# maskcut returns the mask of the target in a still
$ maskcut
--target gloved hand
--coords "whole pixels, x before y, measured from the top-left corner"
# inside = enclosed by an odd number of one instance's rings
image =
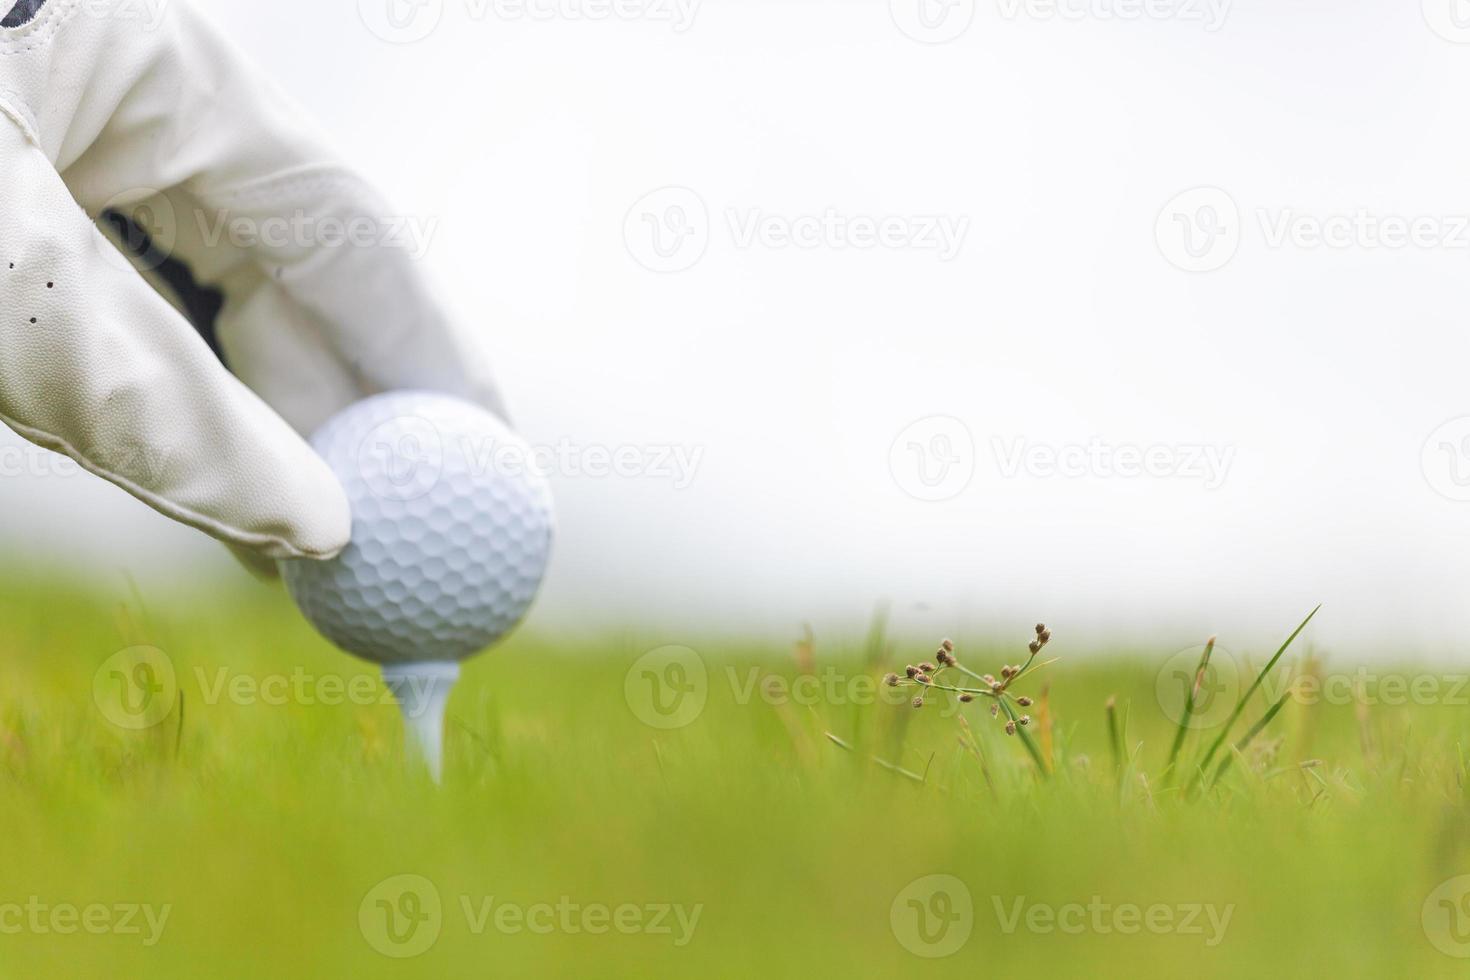
[[[181,0],[154,6],[125,0],[25,0],[8,20],[33,19],[0,31],[0,420],[34,443],[61,452],[167,515],[261,558],[331,557],[345,545],[351,531],[347,503],[338,483],[301,437],[344,406],[378,391],[415,387],[456,394],[505,415],[484,361],[455,324],[375,192],[336,160],[284,96]],[[133,262],[101,230],[110,214],[137,255]],[[186,269],[211,290],[175,290]]]

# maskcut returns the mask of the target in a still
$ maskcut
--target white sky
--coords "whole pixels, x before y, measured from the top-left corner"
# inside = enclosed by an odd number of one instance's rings
[[[754,626],[781,636],[805,619],[857,633],[875,599],[891,598],[903,623],[917,628],[1021,635],[1038,616],[1091,644],[1126,635],[1171,651],[1218,630],[1239,651],[1280,638],[1318,601],[1328,604],[1312,634],[1331,649],[1449,653],[1470,625],[1470,503],[1452,500],[1470,423],[1426,442],[1443,422],[1470,415],[1470,129],[1464,121],[1470,50],[1434,33],[1450,3],[1239,1],[1214,32],[1196,19],[1042,19],[1043,2],[980,1],[969,29],[945,45],[920,44],[899,30],[887,0],[703,0],[685,32],[663,21],[578,18],[576,0],[527,0],[561,13],[545,21],[513,17],[517,4],[446,0],[439,29],[415,44],[386,44],[365,27],[355,0],[295,5],[288,28],[247,0],[198,0],[313,113],[407,215],[436,222],[428,263],[489,339],[519,425],[531,441],[700,453],[690,486],[665,478],[556,478],[562,530],[556,570],[535,616],[548,630],[576,615],[630,622],[675,642],[683,622]],[[234,574],[217,549],[88,477],[9,473],[0,483],[1,536],[28,552],[165,582],[196,562]],[[954,258],[921,248],[779,247],[740,236],[752,213],[783,221],[831,211],[850,219],[901,218],[916,232],[934,215],[965,231]],[[1006,467],[1017,446],[1062,453],[1090,444],[1164,448],[1158,465],[1190,469],[1205,450],[1230,464],[1214,476],[1123,477],[1090,461],[1080,477]],[[1350,228],[1345,247],[1275,242],[1278,230],[1358,213],[1423,222],[1424,244],[1384,248],[1376,232]],[[1186,273],[1175,211],[1202,223],[1222,200],[1239,248],[1218,270]],[[643,218],[683,203],[707,245],[691,268],[660,273]],[[923,447],[954,464],[937,503],[913,498]],[[894,441],[910,423],[937,415],[959,420],[946,450],[933,423]],[[1221,189],[1164,212],[1176,194],[1202,185]],[[1070,0],[1069,9],[1118,10],[1117,0]],[[895,0],[897,19],[916,29],[910,0]],[[640,201],[670,184],[694,193]]]

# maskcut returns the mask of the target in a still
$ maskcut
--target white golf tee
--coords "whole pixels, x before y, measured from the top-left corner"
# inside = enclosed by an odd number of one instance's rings
[[[382,668],[384,682],[394,694],[404,718],[406,750],[409,755],[421,759],[436,784],[442,778],[445,711],[450,693],[460,674],[460,665],[456,662],[430,662],[386,665]]]

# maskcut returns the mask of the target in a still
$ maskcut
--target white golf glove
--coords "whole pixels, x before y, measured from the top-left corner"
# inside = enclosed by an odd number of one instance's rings
[[[61,452],[159,510],[258,558],[332,557],[351,533],[347,502],[335,478],[300,437],[365,394],[404,388],[433,389],[467,398],[505,416],[485,363],[453,321],[370,186],[340,165],[285,97],[182,0],[146,5],[132,0],[23,0],[0,30],[0,420],[38,445]],[[123,231],[105,238],[97,222]],[[130,262],[120,245],[143,253]],[[0,0],[1,16],[16,0]]]

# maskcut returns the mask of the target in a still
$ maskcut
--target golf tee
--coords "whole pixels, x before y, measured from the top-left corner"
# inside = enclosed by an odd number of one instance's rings
[[[461,672],[457,662],[386,664],[382,670],[384,682],[395,696],[404,719],[406,754],[423,762],[435,784],[441,781],[443,764],[444,720],[449,695]]]

